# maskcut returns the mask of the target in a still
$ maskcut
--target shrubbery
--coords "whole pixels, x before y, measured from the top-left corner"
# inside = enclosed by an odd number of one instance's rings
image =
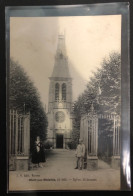
[[[120,98],[121,92],[121,56],[118,52],[114,52],[110,54],[108,58],[103,59],[102,63],[101,64],[101,68],[99,68],[97,72],[95,72],[88,82],[88,83],[84,92],[78,97],[77,101],[75,101],[73,109],[74,116],[73,123],[72,141],[76,144],[71,144],[69,145],[75,147],[77,143],[78,145],[78,140],[80,136],[80,124],[81,116],[88,113],[90,110],[93,102],[94,111],[95,110],[97,111],[96,112],[101,114],[105,113],[106,114],[110,114],[114,113],[118,115],[120,115],[121,102],[121,96]],[[106,123],[106,128],[102,129],[104,133],[102,134],[106,136],[105,141],[108,138],[112,137],[112,132],[106,130],[111,130],[111,128],[108,128],[108,123]],[[101,134],[100,131],[99,134]]]
[[[53,142],[49,140],[46,140],[44,144],[45,149],[48,149],[53,148]]]
[[[10,109],[14,109],[18,111],[23,114],[29,112],[30,112],[30,133],[31,151],[32,151],[34,144],[36,136],[40,136],[41,140],[43,141],[46,139],[47,129],[48,124],[47,117],[42,104],[40,100],[40,96],[37,89],[35,88],[34,84],[31,80],[27,74],[24,70],[22,66],[17,62],[11,59],[10,62],[10,69],[9,88],[9,107]]]

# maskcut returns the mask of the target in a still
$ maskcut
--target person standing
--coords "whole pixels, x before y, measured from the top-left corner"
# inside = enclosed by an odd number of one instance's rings
[[[75,155],[76,155],[77,161],[76,160],[77,165],[76,165],[75,169],[79,169],[82,170],[83,168],[84,161],[85,151],[85,145],[83,144],[83,140],[81,139],[79,139],[79,143],[77,147]]]
[[[45,157],[44,148],[42,142],[41,143],[40,138],[41,137],[37,136],[35,141],[33,150],[32,159],[32,163],[36,164],[36,167],[43,167],[41,163],[40,165],[41,162],[45,162]]]

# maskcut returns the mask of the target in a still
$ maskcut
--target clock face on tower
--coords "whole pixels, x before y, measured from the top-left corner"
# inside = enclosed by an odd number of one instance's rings
[[[60,122],[64,122],[65,118],[65,116],[64,112],[60,111],[58,111],[57,113],[56,111],[55,118],[56,121],[62,123]]]

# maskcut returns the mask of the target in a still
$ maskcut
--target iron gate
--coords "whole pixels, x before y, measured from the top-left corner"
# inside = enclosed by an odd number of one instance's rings
[[[16,170],[19,166],[17,168],[17,159],[18,161],[20,156],[23,161],[24,156],[25,157],[29,157],[30,143],[30,115],[29,113],[25,115],[21,114],[17,114],[19,113],[15,110],[10,110],[9,121],[9,170]]]

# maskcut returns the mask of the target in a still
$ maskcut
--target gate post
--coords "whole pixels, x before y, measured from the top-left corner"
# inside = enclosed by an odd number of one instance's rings
[[[23,115],[23,121],[22,123],[23,129],[21,137],[22,141],[21,146],[21,154],[16,157],[16,170],[27,170],[29,169],[29,165],[30,151],[30,114],[26,114],[28,115]]]
[[[93,111],[89,111],[91,112],[87,114],[89,115],[85,115],[81,118],[80,127],[80,137],[82,138],[85,145],[86,150],[86,154],[87,168],[89,170],[96,170],[98,167],[98,159],[97,155],[98,139],[98,119],[97,114]]]
[[[112,162],[111,164],[112,168],[118,169],[120,166],[120,117],[115,115],[114,116],[114,124],[113,139],[113,151]]]
[[[16,170],[16,162],[17,148],[18,142],[17,144],[18,140],[17,142],[18,136],[18,114],[16,110],[11,110],[10,108],[9,119],[9,170]]]

